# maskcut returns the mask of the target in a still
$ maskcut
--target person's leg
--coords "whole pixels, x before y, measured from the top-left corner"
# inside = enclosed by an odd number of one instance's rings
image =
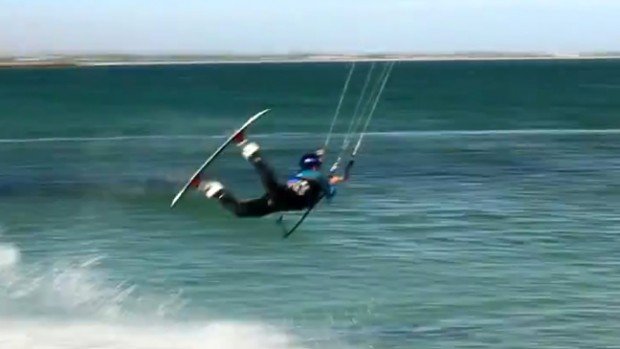
[[[281,190],[283,186],[278,182],[276,177],[275,172],[271,166],[264,160],[265,159],[261,157],[252,162],[253,166],[259,175],[263,186],[266,191],[270,194],[274,196]]]
[[[253,166],[259,175],[263,186],[268,193],[274,197],[277,195],[278,191],[282,190],[284,186],[278,183],[274,170],[266,161],[260,152],[258,144],[254,143],[255,142],[248,143],[244,140],[242,154]]]
[[[213,181],[201,182],[199,176],[193,184],[200,191],[204,192],[206,197],[210,198],[217,199],[223,207],[234,214],[238,217],[260,217],[275,212],[277,209],[274,202],[273,202],[268,194],[255,199],[239,201],[235,197],[229,190],[225,189],[221,183],[217,181]]]
[[[270,200],[268,195],[259,198],[248,200],[238,201],[230,192],[223,192],[218,199],[223,207],[234,214],[238,217],[260,217],[275,212],[276,208]]]

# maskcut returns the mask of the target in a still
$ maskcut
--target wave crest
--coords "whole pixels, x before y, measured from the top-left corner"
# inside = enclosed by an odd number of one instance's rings
[[[261,324],[255,324],[231,322],[215,322],[210,324],[160,325],[151,325],[145,326],[76,322],[32,322],[26,321],[20,322],[0,320],[0,337],[4,346],[8,348],[31,349],[50,349],[54,348],[73,349],[91,348],[110,349],[272,349],[301,349],[290,336],[285,333]]]
[[[110,320],[145,316],[150,317],[164,318],[182,309],[186,302],[179,292],[167,295],[159,296],[141,294],[137,286],[128,282],[112,282],[95,267],[104,257],[96,256],[82,261],[57,261],[49,265],[23,265],[0,274],[0,316],[18,316],[73,317]]]

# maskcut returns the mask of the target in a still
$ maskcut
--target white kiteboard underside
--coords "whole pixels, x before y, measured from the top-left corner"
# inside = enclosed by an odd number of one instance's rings
[[[247,128],[255,121],[271,109],[266,109],[249,118],[246,122],[229,137],[194,173],[187,182],[184,186],[176,195],[172,201],[170,207],[174,207],[175,205],[184,194],[190,186],[193,179],[197,176],[212,162],[216,159],[219,155],[234,139],[238,134],[242,132]]]

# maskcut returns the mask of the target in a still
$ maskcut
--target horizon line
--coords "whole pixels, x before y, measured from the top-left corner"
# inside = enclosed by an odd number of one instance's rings
[[[564,51],[558,50],[554,51],[534,50],[473,50],[437,51],[405,51],[388,50],[382,51],[361,51],[357,52],[337,51],[301,51],[279,52],[245,52],[219,51],[199,53],[181,52],[124,52],[120,51],[98,52],[37,52],[21,54],[0,53],[0,58],[10,58],[27,57],[31,58],[44,56],[55,57],[90,57],[113,56],[146,57],[217,57],[224,56],[247,57],[255,57],[259,56],[266,57],[295,56],[363,56],[438,56],[473,55],[532,55],[561,56],[609,54],[620,54],[620,49],[600,50],[584,50]]]

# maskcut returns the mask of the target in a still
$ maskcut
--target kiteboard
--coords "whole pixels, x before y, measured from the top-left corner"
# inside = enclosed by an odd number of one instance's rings
[[[267,113],[271,109],[265,109],[251,117],[226,140],[198,169],[190,178],[184,186],[176,195],[172,201],[170,207],[174,207],[175,205],[185,193],[190,186],[192,182],[208,165],[212,163],[233,140],[241,133],[262,116]]]

